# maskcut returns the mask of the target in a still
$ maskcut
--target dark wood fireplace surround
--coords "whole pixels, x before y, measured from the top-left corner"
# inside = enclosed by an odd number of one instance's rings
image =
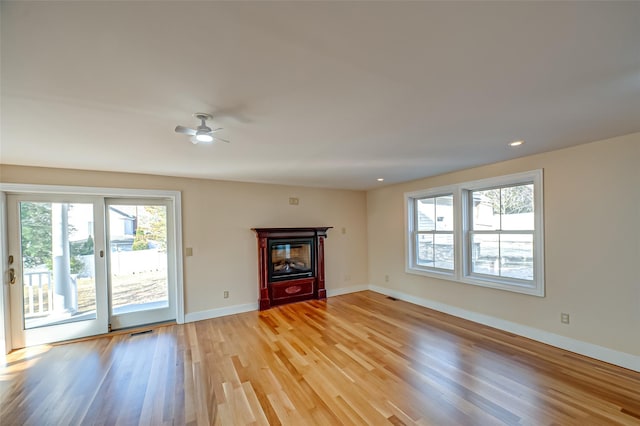
[[[324,240],[327,236],[327,230],[333,227],[307,227],[305,228],[252,228],[256,233],[258,244],[258,260],[259,288],[260,292],[259,299],[259,309],[264,310],[277,305],[311,299],[326,299],[324,264]],[[312,276],[300,278],[284,279],[270,281],[269,276],[269,241],[273,239],[290,239],[304,238],[313,238],[313,272]]]

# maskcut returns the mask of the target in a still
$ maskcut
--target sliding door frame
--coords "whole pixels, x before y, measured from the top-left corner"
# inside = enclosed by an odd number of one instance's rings
[[[0,190],[0,266],[2,273],[2,280],[0,280],[0,354],[5,355],[11,351],[12,347],[12,333],[10,319],[11,310],[10,309],[10,301],[8,271],[10,266],[8,260],[8,232],[6,212],[7,207],[6,194]]]
[[[176,247],[173,234],[170,230],[175,227],[175,220],[170,200],[163,198],[116,198],[110,197],[105,199],[105,223],[106,227],[105,244],[108,248],[106,257],[107,263],[107,278],[109,293],[108,313],[111,330],[115,330],[133,327],[143,324],[155,323],[174,320],[176,313],[176,295],[172,286],[175,264],[169,260],[176,255]],[[167,306],[148,308],[137,307],[125,312],[115,312],[113,307],[115,288],[114,279],[115,275],[113,258],[114,254],[111,247],[111,241],[114,230],[110,228],[113,224],[111,217],[113,213],[110,208],[114,206],[119,208],[123,205],[128,206],[163,206],[166,210],[166,257],[167,261],[166,270],[166,280],[165,284],[168,288]]]
[[[9,301],[4,292],[8,289],[8,272],[7,251],[3,250],[7,247],[8,230],[5,209],[6,194],[27,194],[99,196],[104,198],[161,199],[170,200],[170,208],[175,219],[172,236],[175,243],[175,256],[168,262],[173,262],[172,274],[170,278],[176,282],[175,291],[175,317],[178,324],[184,323],[184,293],[183,270],[182,223],[181,191],[165,190],[134,189],[114,188],[69,186],[5,183],[0,183],[0,232],[0,254],[2,258],[0,262],[3,274],[2,285],[2,295],[0,295],[1,315],[0,326],[4,326],[5,330],[9,328],[11,320]],[[9,352],[12,348],[10,333],[0,333],[0,338],[4,338],[4,352]],[[105,247],[100,248],[106,251]]]

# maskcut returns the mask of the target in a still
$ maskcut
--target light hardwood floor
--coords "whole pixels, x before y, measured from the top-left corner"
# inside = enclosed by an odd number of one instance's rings
[[[135,336],[124,334],[63,345],[38,347],[11,353],[0,371],[0,425],[143,424],[195,424],[242,425],[246,424],[331,425],[347,424],[506,425],[640,425],[640,373],[599,362],[522,338],[371,292],[361,292],[318,301],[300,303],[193,323],[156,328],[153,332]]]

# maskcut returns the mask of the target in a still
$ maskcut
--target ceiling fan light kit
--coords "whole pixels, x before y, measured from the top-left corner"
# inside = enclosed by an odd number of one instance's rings
[[[195,128],[190,128],[179,125],[175,127],[175,132],[192,136],[191,141],[193,144],[206,143],[211,143],[218,140],[227,143],[231,142],[227,140],[215,136],[212,134],[223,129],[221,128],[212,129],[206,125],[206,120],[212,119],[212,115],[205,113],[196,113],[192,115],[201,121],[200,125]]]
[[[213,142],[213,136],[205,132],[201,132],[199,131],[194,138],[195,142],[195,143],[202,142],[206,143],[211,142]]]

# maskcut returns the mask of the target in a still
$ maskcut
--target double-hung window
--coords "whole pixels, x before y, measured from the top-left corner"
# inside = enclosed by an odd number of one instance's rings
[[[470,276],[508,278],[526,281],[533,279],[533,261],[534,217],[533,182],[506,187],[467,191],[468,203],[471,207],[469,218],[470,224],[468,233],[470,252],[469,264]]]
[[[413,207],[414,213],[412,217],[414,231],[412,235],[415,248],[415,266],[419,268],[437,273],[451,273],[454,269],[454,246],[453,223],[453,194],[444,194],[442,195],[421,197],[413,199]]]
[[[405,194],[407,210],[407,272],[447,279],[460,282],[541,296],[544,296],[544,275],[542,170],[462,183],[451,186],[420,191]]]

